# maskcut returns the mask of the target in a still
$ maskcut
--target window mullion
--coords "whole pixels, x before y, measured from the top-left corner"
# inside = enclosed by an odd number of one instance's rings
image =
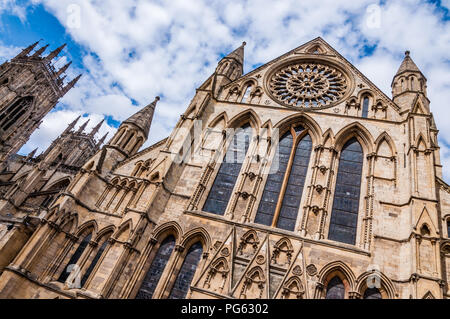
[[[287,187],[290,174],[292,168],[293,162],[295,156],[298,137],[296,137],[296,133],[291,131],[292,136],[293,134],[293,140],[292,147],[288,163],[283,180],[281,188],[276,207],[273,220],[272,223],[272,227],[276,227],[281,210],[284,197]]]

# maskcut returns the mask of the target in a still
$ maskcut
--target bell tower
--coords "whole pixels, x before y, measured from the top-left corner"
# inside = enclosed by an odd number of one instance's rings
[[[38,45],[38,41],[23,50],[14,58],[0,65],[0,169],[4,168],[5,162],[9,156],[15,154],[28,140],[31,135],[40,125],[45,115],[53,109],[58,102],[77,82],[81,75],[64,85],[65,76],[63,75],[68,68],[70,63],[57,70],[54,65],[53,60],[59,55],[66,45],[62,45],[53,51],[47,56],[42,56],[48,47],[48,44],[31,53]]]

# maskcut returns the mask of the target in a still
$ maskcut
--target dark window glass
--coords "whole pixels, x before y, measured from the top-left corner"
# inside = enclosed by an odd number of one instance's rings
[[[363,99],[363,103],[362,116],[363,118],[367,118],[368,117],[369,105],[369,99],[370,98],[366,97]]]
[[[33,101],[33,97],[23,97],[15,102],[4,111],[0,115],[0,128],[6,131],[22,117],[29,109]]]
[[[271,171],[268,176],[266,184],[255,219],[255,223],[271,226],[272,224],[275,211],[282,185],[290,155],[293,143],[293,139],[292,134],[288,131],[280,140],[272,165]],[[278,164],[278,170],[272,173],[274,166]]]
[[[450,220],[448,220],[447,223],[447,235],[449,239],[450,237]]]
[[[380,291],[376,288],[368,288],[364,293],[363,299],[382,299],[382,297]]]
[[[286,190],[283,200],[279,217],[277,223],[277,227],[283,229],[293,231],[294,229],[301,200],[308,167],[312,148],[312,143],[310,135],[306,135],[298,144],[293,161],[292,169],[290,173]]]
[[[326,294],[326,299],[344,299],[345,297],[345,289],[344,285],[342,281],[339,277],[336,276],[332,278],[328,284]]]
[[[268,226],[272,225],[276,207],[280,194],[283,180],[286,174],[289,174],[286,190],[282,202],[280,213],[275,225],[279,228],[293,231],[294,229],[301,200],[312,148],[312,143],[310,135],[305,135],[301,141],[297,145],[294,156],[292,160],[292,166],[290,172],[287,172],[287,167],[292,153],[292,149],[294,141],[292,134],[288,131],[280,140],[272,165],[271,173],[277,165],[278,171],[269,174],[267,180],[254,222]],[[294,130],[298,135],[305,129],[299,125]]]
[[[151,299],[162,274],[175,246],[175,239],[173,236],[169,236],[162,242],[158,250],[156,255],[153,260],[149,270],[147,273],[136,297],[136,299]]]
[[[168,299],[184,299],[188,292],[203,251],[201,243],[198,242],[191,246],[186,256],[175,282]]]
[[[329,233],[328,239],[350,244],[355,244],[359,206],[362,171],[363,159],[363,154],[361,146],[355,138],[351,138],[345,145],[341,153],[338,171],[332,212],[331,217]]]
[[[252,135],[252,130],[251,125],[247,124],[236,132],[225,155],[222,163],[204,206],[202,210],[220,215],[224,214],[229,200],[232,194],[234,187],[239,175],[244,159],[249,147]]]
[[[63,270],[57,281],[60,282],[64,283],[70,275],[69,268],[67,268],[71,265],[75,265],[76,264],[86,248],[92,237],[92,233],[91,233],[84,237],[84,238],[80,244],[79,245],[74,254],[73,254],[65,268]]]
[[[87,280],[91,274],[97,264],[105,249],[108,243],[108,239],[106,239],[97,252],[88,268],[82,278],[81,283],[81,287],[85,287],[84,286]]]

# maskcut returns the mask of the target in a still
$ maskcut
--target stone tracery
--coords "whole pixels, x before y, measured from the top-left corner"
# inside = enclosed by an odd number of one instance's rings
[[[269,81],[269,87],[273,95],[282,103],[290,106],[306,108],[317,108],[328,107],[332,105],[343,97],[347,90],[347,80],[343,73],[336,68],[329,65],[318,63],[307,62],[303,63],[296,63],[283,67],[273,74]]]

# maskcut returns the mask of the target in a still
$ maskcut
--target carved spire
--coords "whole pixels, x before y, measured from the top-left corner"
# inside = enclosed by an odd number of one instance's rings
[[[77,133],[81,133],[85,130],[87,126],[90,121],[90,119],[89,119],[81,126],[80,127],[77,132]]]
[[[26,159],[28,160],[34,157],[38,149],[39,148],[36,148],[28,154]]]
[[[226,56],[225,58],[231,58],[236,60],[239,64],[243,65],[244,61],[244,48],[246,44],[246,42],[243,42],[242,45]]]
[[[50,53],[45,59],[46,61],[50,61],[52,60],[59,55],[61,51],[65,48],[67,44],[65,43],[59,47],[55,50]]]
[[[158,95],[153,102],[134,114],[123,123],[128,123],[133,124],[142,130],[147,139],[148,135],[151,125],[154,113],[154,111],[158,101],[161,99]]]
[[[108,131],[98,142],[97,145],[97,147],[100,147],[105,141],[109,133]]]
[[[82,116],[78,116],[73,122],[69,124],[67,128],[65,130],[63,134],[66,133],[67,133],[73,129],[81,117]]]
[[[410,51],[406,51],[405,56],[391,84],[392,90],[392,94],[394,101],[401,104],[407,102],[403,107],[411,107],[409,104],[413,102],[417,94],[417,93],[422,94],[426,97],[427,80],[426,78],[417,66],[412,59],[410,55]],[[402,95],[402,99],[398,99],[396,98]]]
[[[80,75],[79,75],[67,84],[63,89],[63,93],[62,93],[63,95],[67,93],[70,89],[74,87],[77,82],[78,82],[82,75],[81,73]]]
[[[32,57],[38,57],[42,55],[46,50],[49,46],[49,44],[46,45],[42,47],[33,54]]]
[[[58,76],[58,77],[66,71],[72,63],[72,61],[71,61],[65,65],[60,69],[57,71],[56,76]]]
[[[405,72],[419,72],[421,73],[420,69],[419,69],[410,56],[410,51],[406,51],[405,54],[404,60],[402,62],[396,74],[396,76],[397,76]]]
[[[93,135],[94,137],[96,133],[97,134],[104,122],[104,118],[102,121],[97,124],[97,126],[95,126],[89,135],[93,137]]]
[[[18,59],[20,57],[24,57],[28,55],[37,45],[40,42],[38,41],[37,41],[26,48],[22,50],[22,52],[17,55]]]

